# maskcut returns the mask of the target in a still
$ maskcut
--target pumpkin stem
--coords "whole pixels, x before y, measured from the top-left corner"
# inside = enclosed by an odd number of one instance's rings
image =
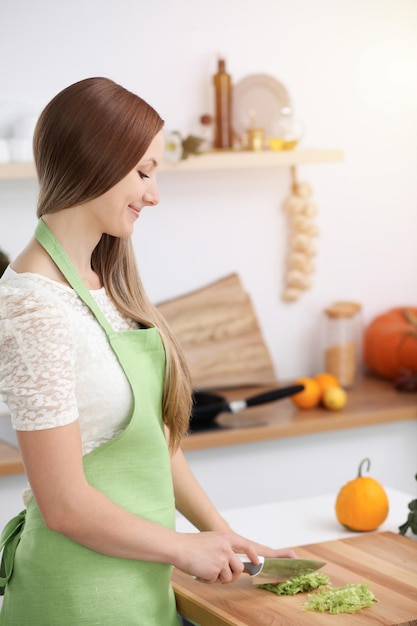
[[[399,352],[401,350],[403,343],[410,337],[415,337],[413,338],[417,339],[417,331],[411,330],[406,330],[401,337],[401,338],[398,345],[397,351]]]
[[[360,463],[358,471],[358,476],[359,478],[362,477],[362,466],[365,464],[363,463],[367,463],[367,470],[365,471],[369,472],[370,468],[370,459],[368,458],[366,458]]]
[[[407,321],[412,325],[416,327],[417,327],[417,316],[411,311],[407,309],[403,309],[403,314]]]

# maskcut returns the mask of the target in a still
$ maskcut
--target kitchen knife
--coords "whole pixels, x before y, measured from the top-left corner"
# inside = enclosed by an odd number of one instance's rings
[[[264,582],[277,582],[302,574],[311,573],[324,566],[326,562],[293,558],[265,558],[259,555],[260,564],[255,564],[250,561],[247,556],[243,554],[238,554],[244,566],[244,572],[248,573],[251,577],[258,577],[257,583],[261,584]]]

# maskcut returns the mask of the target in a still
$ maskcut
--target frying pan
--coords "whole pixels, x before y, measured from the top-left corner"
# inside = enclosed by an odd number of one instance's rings
[[[237,413],[248,407],[256,406],[274,401],[290,396],[303,390],[305,385],[297,384],[268,391],[238,400],[229,401],[221,395],[200,391],[193,391],[193,406],[190,421],[190,429],[193,431],[213,427],[213,422],[218,415],[223,412]]]

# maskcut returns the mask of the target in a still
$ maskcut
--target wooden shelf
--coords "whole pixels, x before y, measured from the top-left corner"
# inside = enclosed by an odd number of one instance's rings
[[[36,178],[36,172],[34,163],[29,162],[25,163],[9,162],[11,163],[4,163],[0,164],[0,180],[17,179],[25,179]]]
[[[256,442],[367,426],[413,420],[417,420],[417,393],[396,391],[392,383],[378,378],[367,377],[356,387],[348,391],[348,403],[342,410],[333,412],[322,408],[303,410],[297,409],[289,398],[257,407],[248,408],[241,413],[234,414],[224,413],[216,418],[220,428],[192,433],[183,440],[182,449],[188,451]],[[236,399],[259,393],[262,389],[251,389],[222,391],[218,392],[232,399]]]
[[[314,149],[304,148],[294,150],[274,152],[270,151],[257,152],[243,151],[222,151],[206,153],[198,156],[194,156],[177,163],[172,163],[166,160],[162,162],[159,168],[159,172],[186,172],[228,170],[251,168],[270,168],[302,165],[306,164],[340,162],[344,157],[343,151],[338,149]],[[0,180],[23,179],[29,179],[37,177],[34,163],[19,163],[11,162],[0,164]]]
[[[266,150],[261,152],[241,151],[224,151],[212,152],[190,158],[178,163],[172,163],[165,161],[161,164],[160,171],[164,172],[226,170],[253,168],[270,168],[301,165],[306,164],[338,162],[342,161],[344,157],[343,151],[335,149],[309,149],[305,148],[292,150],[275,152]]]
[[[19,450],[15,447],[3,441],[0,441],[0,476],[3,476],[16,474],[20,474],[24,473],[24,469]]]

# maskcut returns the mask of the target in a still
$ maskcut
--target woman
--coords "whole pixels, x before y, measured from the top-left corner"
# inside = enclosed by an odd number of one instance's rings
[[[191,473],[178,445],[187,428],[191,407],[190,379],[181,351],[160,314],[149,302],[137,274],[130,236],[143,208],[159,203],[155,173],[163,155],[162,119],[145,101],[106,78],[90,78],[65,88],[49,103],[39,118],[34,137],[34,153],[39,181],[38,222],[34,237],[6,271],[0,283],[0,391],[10,410],[30,486],[24,495],[26,509],[5,527],[1,542],[5,544],[1,574],[5,595],[0,617],[0,626],[74,626],[139,625],[170,626],[178,623],[170,576],[173,565],[205,582],[230,583],[240,575],[243,567],[235,552],[244,552],[256,563],[258,553],[267,556],[292,556],[293,552],[272,550],[236,535],[219,515]],[[175,532],[175,507],[202,532],[189,534]]]

